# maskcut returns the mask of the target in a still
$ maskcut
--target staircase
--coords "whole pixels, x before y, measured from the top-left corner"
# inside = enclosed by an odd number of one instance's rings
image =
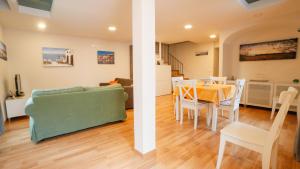
[[[176,57],[171,54],[169,54],[169,60],[168,64],[171,65],[172,75],[172,77],[183,76],[184,76],[183,71],[183,63],[179,61]]]
[[[171,66],[172,76],[172,77],[183,76],[184,76],[183,71],[183,63],[180,61],[174,56],[169,52],[169,45],[167,44],[162,43],[161,50],[162,50],[161,57],[163,63]]]

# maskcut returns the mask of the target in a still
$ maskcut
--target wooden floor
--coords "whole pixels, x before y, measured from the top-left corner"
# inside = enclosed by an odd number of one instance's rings
[[[185,118],[183,126],[176,122],[173,114],[172,97],[170,96],[157,97],[157,150],[143,156],[133,150],[133,114],[132,110],[127,111],[128,119],[124,122],[101,126],[90,129],[45,140],[36,145],[30,141],[27,118],[13,120],[10,124],[6,124],[7,131],[0,138],[0,168],[11,169],[47,168],[64,169],[107,169],[112,168],[133,169],[137,168],[152,169],[166,168],[209,169],[215,168],[216,161],[219,143],[219,131],[224,125],[228,124],[228,120],[219,118],[218,131],[213,132],[205,127],[205,116],[200,117],[200,122],[198,130],[193,130],[193,122]],[[296,126],[296,116],[291,114],[287,116],[280,138],[278,165],[278,169],[293,169],[300,168],[300,164],[294,161],[292,152],[293,148]],[[254,152],[238,147],[236,154],[231,151],[233,145],[229,144],[226,148],[222,169],[257,169],[261,168],[261,156]],[[240,120],[266,129],[270,128],[269,111],[251,108],[242,108],[240,115]]]

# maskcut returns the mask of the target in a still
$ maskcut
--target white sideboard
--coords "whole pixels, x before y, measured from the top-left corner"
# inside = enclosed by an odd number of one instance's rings
[[[244,88],[243,93],[241,100],[241,104],[255,106],[269,108],[273,107],[272,106],[273,97],[278,96],[279,96],[280,92],[284,90],[287,90],[289,86],[290,86],[294,87],[300,91],[300,84],[285,83],[265,82],[250,81],[246,81]],[[236,82],[228,79],[227,83],[232,85]],[[292,105],[290,109],[291,110],[295,111],[295,109]]]
[[[256,82],[248,81],[246,84],[246,104],[249,105],[268,108],[272,107],[273,89],[273,83],[267,82]]]
[[[14,117],[25,116],[25,106],[27,99],[28,98],[22,97],[18,97],[14,98],[10,98],[6,99],[6,104],[7,118],[9,119]]]
[[[297,89],[299,91],[296,97],[299,101],[300,84],[296,84],[280,83],[275,83],[274,86],[274,96],[278,96],[279,98],[280,93],[283,91],[288,89],[288,87],[293,87]],[[292,102],[290,108],[290,110],[295,111],[297,111],[296,103]],[[277,104],[277,108],[279,108],[279,104]]]
[[[156,65],[156,96],[167,95],[167,94],[171,94],[171,66],[169,65]]]

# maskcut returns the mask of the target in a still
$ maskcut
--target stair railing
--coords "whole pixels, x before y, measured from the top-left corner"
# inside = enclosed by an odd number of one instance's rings
[[[183,63],[176,58],[176,57],[169,53],[168,56],[168,64],[171,65],[171,69],[174,70],[178,70],[180,74],[183,74]]]

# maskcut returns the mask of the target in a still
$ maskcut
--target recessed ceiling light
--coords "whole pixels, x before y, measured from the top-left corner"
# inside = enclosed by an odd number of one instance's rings
[[[37,26],[39,30],[43,30],[46,29],[47,25],[43,22],[39,22],[37,25]]]
[[[183,27],[187,30],[192,29],[193,26],[191,24],[187,24]]]
[[[109,26],[108,29],[109,31],[114,32],[118,29],[114,26]]]
[[[209,38],[214,39],[217,37],[216,34],[211,34],[209,37]]]

